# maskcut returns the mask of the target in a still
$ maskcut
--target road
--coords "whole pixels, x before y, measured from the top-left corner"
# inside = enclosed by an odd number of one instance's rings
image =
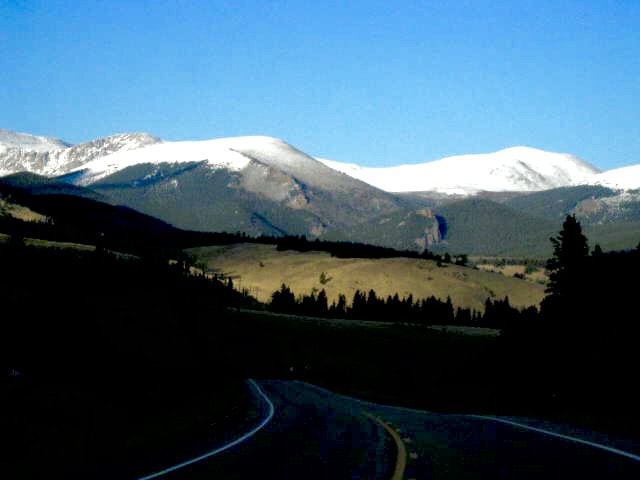
[[[567,434],[560,426],[536,424],[518,419],[496,419],[464,415],[441,414],[373,404],[342,396],[302,382],[280,381],[260,381],[259,385],[274,406],[273,418],[248,438],[220,453],[158,477],[166,480],[173,479],[389,479],[393,475],[397,459],[396,443],[380,420],[397,431],[407,453],[404,479],[495,479],[640,478],[640,446],[624,444],[622,449],[612,439],[594,437],[585,432]]]

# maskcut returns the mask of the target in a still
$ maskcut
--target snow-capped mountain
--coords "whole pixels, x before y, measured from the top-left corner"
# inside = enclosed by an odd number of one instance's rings
[[[124,205],[185,229],[279,235],[288,234],[372,243],[397,248],[421,249],[439,245],[461,251],[489,254],[483,249],[488,245],[495,250],[493,225],[510,217],[515,231],[504,234],[521,246],[521,239],[537,235],[545,241],[566,212],[580,214],[585,221],[615,229],[620,221],[635,221],[639,195],[625,190],[640,189],[640,165],[604,172],[572,155],[548,152],[526,147],[516,147],[489,154],[454,156],[426,163],[383,168],[370,168],[312,157],[279,139],[261,136],[239,137],[200,141],[166,142],[147,134],[121,134],[72,146],[55,139],[0,130],[0,176],[27,171],[54,178],[56,192],[60,193],[60,182],[89,188],[92,195],[116,205]],[[487,242],[478,246],[478,229],[485,228]],[[503,238],[500,252],[516,250]],[[546,218],[549,212],[559,210],[558,218]],[[625,227],[636,242],[634,226]],[[482,199],[459,199],[479,193]],[[531,220],[538,213],[543,225]]]
[[[180,164],[196,162],[205,162],[212,170],[223,169],[233,172],[246,171],[251,164],[257,170],[262,169],[262,182],[267,182],[269,173],[267,167],[274,168],[309,185],[338,189],[361,188],[363,184],[359,181],[344,175],[340,175],[320,162],[283,141],[275,138],[262,136],[248,136],[199,141],[161,142],[132,150],[121,150],[86,163],[69,171],[73,176],[73,183],[80,185],[89,185],[124,169],[141,164]],[[259,174],[249,182],[261,182]]]
[[[49,137],[37,136],[29,134],[10,131],[11,130],[0,129],[0,153],[10,148],[17,148],[32,151],[41,152],[64,149],[69,147],[70,145],[58,139]]]
[[[629,180],[623,172],[620,182],[614,173],[598,175],[602,171],[573,155],[549,152],[527,147],[512,147],[494,153],[455,156],[425,163],[378,168],[364,167],[353,164],[313,158],[281,140],[259,136],[228,138],[204,141],[165,142],[148,134],[137,133],[116,135],[73,146],[56,139],[0,130],[0,176],[21,171],[28,171],[48,176],[55,176],[74,172],[73,183],[88,185],[125,168],[140,164],[182,163],[204,161],[212,168],[222,168],[232,171],[241,171],[252,161],[275,167],[307,183],[330,188],[346,188],[353,183],[344,176],[335,176],[326,167],[388,192],[437,192],[446,194],[469,195],[484,191],[497,192],[539,191],[559,187],[590,183],[629,185]]]
[[[618,190],[633,190],[640,189],[640,164],[634,165],[610,170],[603,172],[589,179],[586,183],[591,184],[600,185]]]
[[[126,151],[161,142],[161,140],[148,134],[142,133],[131,133],[115,135],[72,146],[56,139],[36,136],[4,130],[0,130],[0,176],[23,171],[27,171],[47,176],[61,175],[90,161],[118,151]]]
[[[346,239],[354,232],[353,227],[390,214],[406,227],[395,228],[391,222],[383,227],[391,230],[386,237],[387,243],[405,247],[407,235],[399,239],[408,228],[412,229],[410,243],[425,242],[426,231],[432,232],[435,221],[432,217],[414,214],[416,209],[413,204],[335,170],[279,139],[262,136],[251,136],[199,141],[164,142],[126,151],[121,151],[95,159],[71,170],[60,179],[76,185],[86,186],[110,198],[116,203],[126,205],[184,228],[200,230],[239,231],[254,234],[267,233],[271,234],[286,233],[319,236],[332,231]],[[362,227],[360,240],[367,234],[367,229]]]
[[[422,192],[429,191],[449,194],[468,195],[484,191],[496,192],[503,191],[537,191],[583,183],[602,171],[573,155],[549,152],[527,147],[512,147],[494,153],[466,155],[449,157],[427,163],[378,168],[362,167],[354,164],[342,163],[329,160],[320,160],[326,165],[389,192]]]

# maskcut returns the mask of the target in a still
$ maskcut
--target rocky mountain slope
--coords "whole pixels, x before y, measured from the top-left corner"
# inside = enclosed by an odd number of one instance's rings
[[[279,139],[257,136],[186,142],[163,142],[131,150],[124,150],[98,158],[72,170],[60,178],[68,182],[89,187],[120,203],[188,229],[238,231],[250,234],[295,234],[375,242],[398,248],[417,248],[431,242],[436,221],[433,216],[413,214],[420,210],[413,204],[332,169]],[[374,232],[366,226],[371,222],[382,226]],[[407,216],[413,217],[411,222],[402,221]]]
[[[118,151],[124,151],[136,149],[144,146],[160,142],[161,140],[148,134],[142,133],[134,133],[120,134],[71,146],[59,140],[46,137],[39,137],[27,134],[12,132],[5,130],[0,130],[0,176],[25,171],[47,176],[55,176],[64,174],[69,171],[93,160]]]
[[[418,214],[419,206],[336,171],[279,139],[258,136],[187,142],[164,142],[145,133],[114,136],[71,147],[60,145],[51,150],[31,150],[15,141],[0,154],[0,174],[24,170],[57,177],[70,184],[90,187],[115,203],[129,206],[183,228],[211,231],[220,230],[253,234],[298,234],[318,237],[330,233],[333,238],[361,241],[376,242],[376,235],[381,234],[382,244],[400,248],[413,248],[430,243],[438,226],[434,217]],[[372,220],[383,226],[375,232],[365,226]]]
[[[84,191],[117,205],[125,205],[184,229],[277,235],[292,234],[336,240],[349,240],[407,249],[432,249],[475,254],[546,254],[549,250],[548,236],[559,228],[565,215],[573,213],[606,242],[617,247],[635,246],[640,212],[640,181],[640,166],[603,172],[576,157],[524,147],[509,148],[492,154],[457,156],[422,164],[374,169],[314,158],[281,140],[262,136],[228,138],[204,141],[166,142],[147,134],[121,134],[73,146],[55,139],[0,130],[0,176],[23,170],[57,178],[70,186],[89,187]],[[60,182],[46,188],[60,189]]]
[[[0,154],[6,150],[11,148],[41,152],[64,149],[70,147],[70,145],[58,139],[16,132],[4,129],[0,129]]]

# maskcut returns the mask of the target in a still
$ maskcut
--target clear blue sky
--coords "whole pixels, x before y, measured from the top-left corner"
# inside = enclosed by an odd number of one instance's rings
[[[75,143],[127,131],[145,131],[169,140],[203,139],[254,134],[278,136],[312,155],[373,166],[423,162],[454,154],[491,152],[514,144],[572,153],[605,169],[640,163],[640,4],[639,0],[429,1],[238,1],[0,0],[0,128],[56,137]]]

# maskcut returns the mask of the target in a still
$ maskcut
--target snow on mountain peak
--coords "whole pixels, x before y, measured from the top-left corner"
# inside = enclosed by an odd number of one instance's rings
[[[640,164],[609,170],[598,174],[583,183],[600,185],[618,190],[633,190],[640,189]]]
[[[549,152],[528,147],[519,146],[504,149],[494,153],[453,156],[425,163],[373,168],[322,160],[326,165],[362,180],[389,192],[407,192],[434,191],[450,194],[470,194],[482,191],[536,191],[578,184],[600,172],[597,168],[572,155]]]
[[[280,139],[266,136],[248,136],[199,141],[166,142],[147,133],[123,133],[71,146],[59,140],[0,129],[0,176],[21,171],[28,171],[42,175],[55,176],[74,172],[74,182],[86,185],[132,165],[144,163],[180,163],[205,161],[213,169],[241,170],[251,163],[261,165],[265,173],[274,168],[302,181],[306,184],[347,190],[354,187],[354,181],[360,181],[389,192],[409,192],[432,191],[450,194],[468,195],[482,191],[534,191],[581,184],[599,184],[622,189],[640,188],[640,167],[628,167],[603,173],[597,168],[570,154],[550,152],[524,146],[511,147],[489,154],[459,155],[419,164],[408,164],[391,167],[363,167],[356,164],[313,158]],[[335,176],[331,170],[347,174]]]
[[[87,185],[128,167],[139,164],[180,163],[207,161],[212,161],[218,166],[234,170],[239,169],[251,161],[239,153],[227,148],[222,148],[213,141],[181,141],[179,142],[165,142],[144,146],[138,149],[121,151],[102,157],[87,163],[73,170],[79,173],[73,183]]]
[[[0,151],[0,176],[21,171],[27,171],[48,176],[61,175],[90,161],[118,151],[131,150],[163,141],[146,133],[131,133],[119,134],[71,146],[58,140],[13,132],[0,129],[0,146],[5,146]]]
[[[264,136],[247,136],[198,141],[162,142],[130,151],[121,151],[94,160],[74,169],[74,184],[88,185],[125,168],[139,164],[182,163],[206,161],[211,168],[239,171],[246,167],[252,162],[280,170],[294,177],[303,179],[318,186],[326,179],[335,187],[336,182],[351,182],[355,180],[340,177],[336,179],[333,171],[315,159],[302,152],[280,139]]]
[[[0,129],[0,149],[4,150],[16,148],[19,149],[40,152],[65,149],[70,145],[58,139],[47,137],[34,135],[12,131],[4,129]]]

